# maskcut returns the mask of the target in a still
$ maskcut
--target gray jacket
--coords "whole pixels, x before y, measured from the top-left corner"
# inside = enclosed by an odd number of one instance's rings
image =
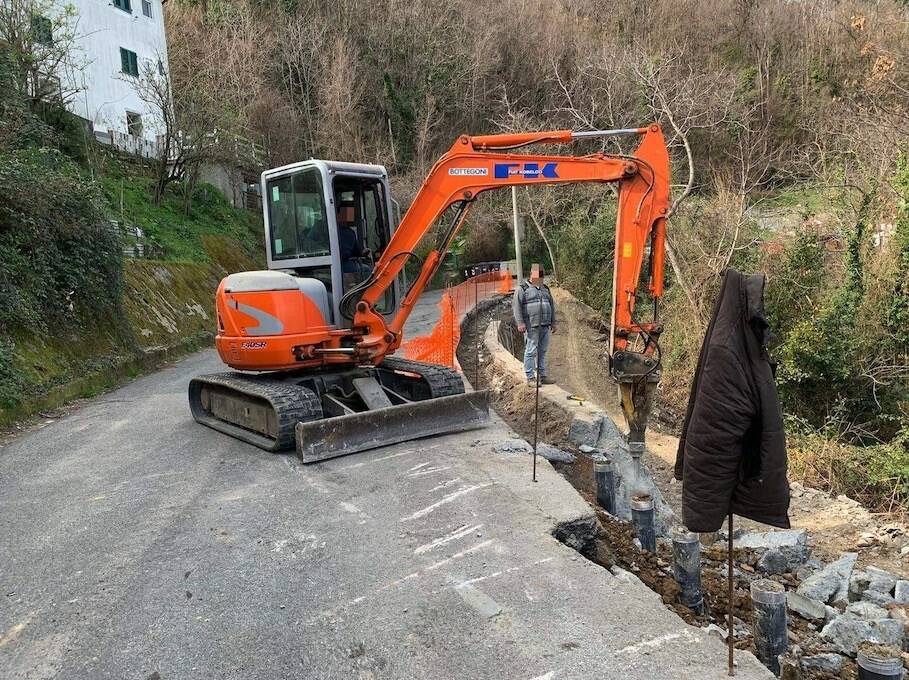
[[[553,297],[548,287],[544,283],[538,289],[527,281],[520,284],[515,291],[512,304],[514,317],[517,324],[524,324],[528,328],[534,328],[540,326],[553,326],[556,322],[556,312]]]

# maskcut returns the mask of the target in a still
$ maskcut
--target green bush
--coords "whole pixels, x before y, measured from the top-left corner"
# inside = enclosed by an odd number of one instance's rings
[[[10,408],[16,404],[25,386],[22,374],[16,370],[13,354],[13,343],[8,339],[0,337],[0,409]]]
[[[819,430],[805,420],[792,416],[786,416],[786,424],[791,475],[808,485],[837,494],[845,494],[863,503],[872,510],[891,511],[899,506],[906,507],[909,502],[909,425],[905,425],[890,441],[862,446],[847,443],[850,425],[847,413],[837,413]]]
[[[59,329],[101,318],[118,309],[122,285],[122,254],[117,235],[109,230],[102,208],[101,198],[94,184],[83,177],[69,158],[57,150],[42,148],[0,151],[0,325],[7,329],[21,328],[42,331],[52,328]]]
[[[608,316],[611,303],[614,253],[615,245],[615,201],[604,201],[593,215],[578,210],[568,217],[558,235],[558,245],[559,275],[562,283],[588,305],[603,312]]]
[[[897,352],[909,353],[909,160],[904,154],[899,160],[897,172],[893,182],[893,187],[898,193],[899,204],[892,245],[895,255],[895,269],[891,294],[885,302],[883,313],[883,322],[890,336],[890,343]]]

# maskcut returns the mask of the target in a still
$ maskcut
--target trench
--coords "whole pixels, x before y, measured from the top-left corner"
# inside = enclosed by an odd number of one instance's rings
[[[569,523],[557,526],[552,535],[588,560],[607,570],[621,569],[631,573],[662,598],[664,605],[690,624],[702,628],[715,624],[725,632],[728,601],[726,549],[724,540],[701,546],[701,578],[705,609],[701,614],[679,603],[680,589],[672,573],[672,544],[668,538],[658,538],[656,554],[645,551],[636,545],[633,524],[616,519],[597,506],[592,459],[568,439],[569,414],[546,400],[540,400],[539,440],[575,455],[574,463],[552,463],[553,467],[566,479],[596,512],[596,523]],[[534,415],[533,392],[495,366],[482,344],[482,339],[490,322],[500,321],[500,343],[519,357],[523,350],[523,340],[511,321],[510,298],[493,299],[466,315],[462,322],[458,358],[464,374],[476,389],[489,389],[491,407],[520,437],[533,442]],[[733,613],[736,648],[754,653],[750,588],[759,554],[749,549],[736,549],[734,553]],[[796,644],[817,632],[812,623],[791,615],[787,623],[790,644]],[[767,577],[782,584],[788,590],[797,588],[799,581],[795,574],[787,573]],[[794,677],[827,678],[851,677],[855,665],[846,659],[846,675],[805,674]]]

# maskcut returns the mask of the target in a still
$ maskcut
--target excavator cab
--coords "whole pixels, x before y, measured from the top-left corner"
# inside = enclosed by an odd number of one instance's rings
[[[265,171],[261,176],[268,270],[283,271],[298,278],[313,279],[323,284],[329,313],[327,324],[335,328],[347,326],[351,320],[343,318],[340,302],[345,293],[368,278],[376,260],[387,246],[395,228],[395,215],[384,166],[310,160]],[[389,318],[397,312],[400,287],[395,285],[388,288],[376,310]]]

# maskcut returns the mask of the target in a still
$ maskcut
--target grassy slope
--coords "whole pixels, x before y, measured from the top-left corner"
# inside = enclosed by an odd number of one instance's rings
[[[152,179],[139,166],[123,161],[105,163],[105,174],[97,179],[107,199],[110,217],[142,228],[148,238],[161,248],[160,259],[125,259],[124,268],[125,282],[121,317],[109,318],[93,327],[58,336],[18,335],[15,339],[14,362],[29,388],[16,407],[0,411],[0,428],[33,413],[57,406],[69,400],[98,393],[157,365],[163,358],[209,345],[214,329],[213,295],[219,281],[228,272],[262,268],[261,221],[254,213],[234,209],[215,188],[204,184],[197,189],[190,214],[184,214],[181,197],[168,194],[158,207],[151,202]]]
[[[233,209],[220,192],[210,185],[204,184],[197,187],[189,214],[184,214],[182,198],[170,192],[166,194],[159,206],[150,201],[154,181],[146,175],[123,175],[124,164],[120,163],[115,173],[109,169],[98,181],[109,204],[111,218],[141,227],[148,238],[163,249],[162,260],[174,261],[209,262],[211,257],[203,242],[204,237],[214,235],[235,241],[242,253],[248,256],[257,256],[261,246],[261,218],[252,212]]]

